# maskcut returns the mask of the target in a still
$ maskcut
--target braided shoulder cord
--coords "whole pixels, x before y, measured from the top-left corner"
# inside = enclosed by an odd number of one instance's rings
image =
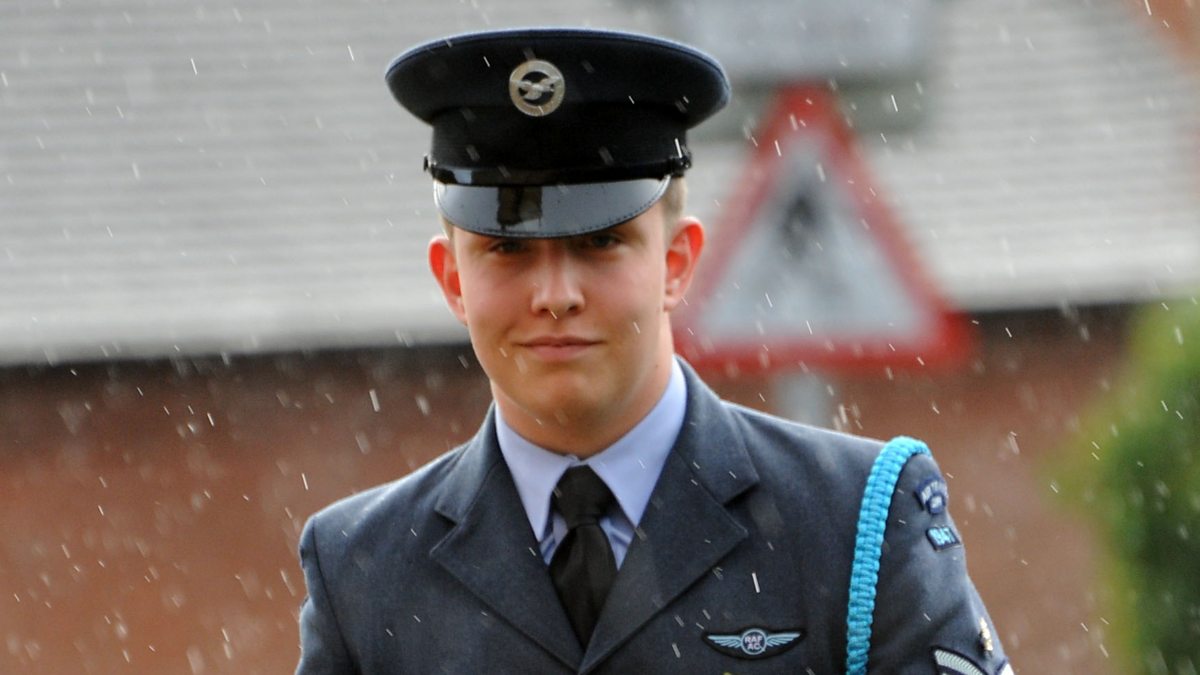
[[[848,675],[862,675],[866,673],[882,548],[890,505],[897,481],[906,462],[915,454],[930,454],[928,447],[920,441],[902,436],[891,440],[882,448],[869,474],[860,510],[849,592],[847,624],[847,654],[846,671]]]

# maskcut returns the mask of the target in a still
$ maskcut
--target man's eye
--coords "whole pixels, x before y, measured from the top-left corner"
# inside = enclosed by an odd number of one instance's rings
[[[506,239],[502,240],[498,240],[489,247],[489,251],[507,254],[521,252],[524,248],[524,243],[516,239]]]
[[[613,235],[605,233],[599,233],[597,234],[589,235],[586,240],[587,246],[591,248],[600,249],[608,248],[618,243],[618,239]]]

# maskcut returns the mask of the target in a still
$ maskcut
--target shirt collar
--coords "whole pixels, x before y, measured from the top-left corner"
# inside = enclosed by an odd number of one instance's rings
[[[574,456],[555,453],[529,442],[513,430],[504,420],[499,408],[495,408],[495,422],[498,442],[535,535],[540,541],[546,533],[549,523],[551,493],[566,469],[579,464],[590,465],[609,487],[629,522],[636,526],[642,516],[667,457],[681,429],[686,409],[686,382],[679,363],[673,359],[671,374],[666,389],[652,410],[634,427],[612,445],[586,460]]]

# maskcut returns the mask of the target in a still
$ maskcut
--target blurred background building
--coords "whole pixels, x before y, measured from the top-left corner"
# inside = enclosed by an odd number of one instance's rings
[[[298,654],[295,618],[304,590],[294,550],[303,519],[332,499],[406,473],[472,434],[489,400],[485,379],[424,267],[424,246],[438,228],[422,160],[428,131],[393,103],[381,77],[388,60],[411,44],[461,31],[529,24],[629,28],[700,42],[732,65],[734,104],[695,136],[690,209],[720,232],[753,168],[757,135],[782,82],[829,96],[852,140],[848,150],[893,224],[906,258],[966,331],[952,359],[799,359],[771,371],[715,367],[708,377],[729,398],[817,423],[881,437],[905,432],[928,440],[950,480],[952,506],[970,551],[970,567],[1019,672],[1116,672],[1106,640],[1093,537],[1078,516],[1061,508],[1044,466],[1090,400],[1111,387],[1124,362],[1129,308],[1147,303],[1195,302],[1200,258],[1200,12],[1190,0],[980,0],[830,3],[747,0],[714,31],[704,5],[682,0],[655,2],[300,2],[12,0],[0,6],[0,528],[0,673],[273,673],[290,671]],[[760,37],[784,41],[780,70],[767,76],[735,67],[740,54],[758,53]],[[817,192],[838,190],[838,174]]]

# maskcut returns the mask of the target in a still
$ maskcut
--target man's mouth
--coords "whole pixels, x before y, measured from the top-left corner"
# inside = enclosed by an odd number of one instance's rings
[[[526,349],[542,359],[552,361],[568,359],[578,355],[593,346],[598,345],[599,341],[589,339],[577,336],[544,336],[518,342],[518,345]]]

